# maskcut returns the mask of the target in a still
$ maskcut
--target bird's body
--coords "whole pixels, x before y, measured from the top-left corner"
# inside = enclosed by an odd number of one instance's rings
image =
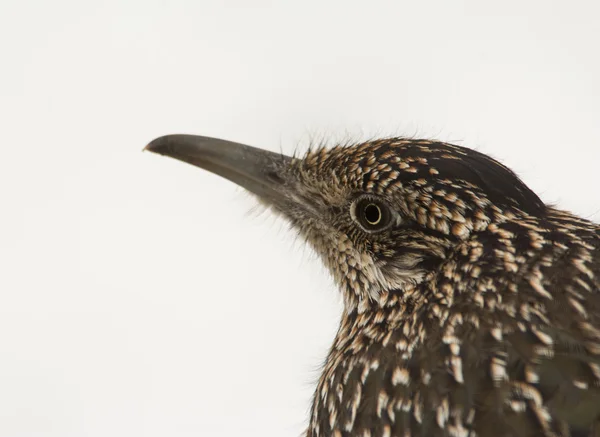
[[[314,397],[306,437],[383,436],[575,437],[600,436],[600,226],[546,205],[508,169],[487,156],[465,148],[428,141],[395,138],[311,152],[300,160],[201,137],[171,136],[155,140],[148,149],[209,169],[246,187],[272,209],[285,217],[320,255],[343,293],[344,309],[339,330],[327,358]],[[251,168],[227,162],[228,153]]]
[[[341,325],[328,358],[316,392],[308,436],[507,436],[592,436],[593,427],[600,425],[600,298],[596,277],[600,277],[600,249],[598,228],[571,215],[550,209],[544,220],[506,217],[474,239],[465,240],[424,282],[381,294],[378,302],[344,311]]]

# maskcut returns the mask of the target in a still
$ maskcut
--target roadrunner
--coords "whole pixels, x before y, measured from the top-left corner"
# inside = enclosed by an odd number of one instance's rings
[[[511,170],[484,154],[462,147],[434,141],[394,138],[310,151],[300,159],[214,138],[172,134],[152,141],[145,149],[193,164],[237,183],[255,195],[268,208],[287,219],[320,256],[343,294],[344,308],[339,329],[327,357],[314,396],[306,437],[478,436],[483,437],[575,437],[600,436],[600,225],[545,204]]]

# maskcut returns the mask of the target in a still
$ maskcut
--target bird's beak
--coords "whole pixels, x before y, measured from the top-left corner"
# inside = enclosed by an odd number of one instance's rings
[[[237,184],[258,196],[261,200],[266,201],[274,206],[279,205],[285,201],[286,183],[286,174],[292,160],[290,157],[250,146],[214,138],[190,135],[166,135],[158,138],[149,143],[144,149],[156,153],[174,158],[204,169],[227,179]]]

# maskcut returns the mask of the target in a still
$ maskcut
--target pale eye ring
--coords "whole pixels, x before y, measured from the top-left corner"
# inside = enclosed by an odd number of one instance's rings
[[[350,210],[352,219],[364,230],[368,232],[374,232],[381,231],[388,228],[391,224],[395,215],[390,207],[383,201],[379,199],[370,197],[363,197],[356,200],[352,205]]]

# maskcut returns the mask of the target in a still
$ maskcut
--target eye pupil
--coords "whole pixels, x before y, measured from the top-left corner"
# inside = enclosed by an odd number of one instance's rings
[[[381,212],[380,208],[376,205],[372,203],[366,206],[364,210],[364,216],[366,220],[369,224],[374,225],[378,224],[381,220],[382,215]]]

